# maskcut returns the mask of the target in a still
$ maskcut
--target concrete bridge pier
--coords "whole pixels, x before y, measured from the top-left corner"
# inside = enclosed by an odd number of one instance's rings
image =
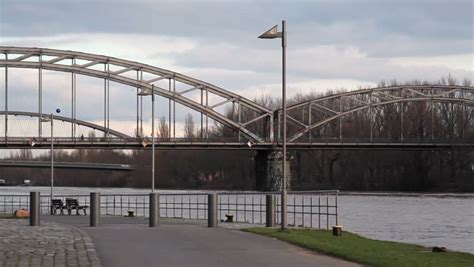
[[[282,187],[282,167],[283,155],[282,151],[278,150],[257,150],[257,154],[254,158],[255,166],[256,190],[263,191],[281,191]],[[291,190],[291,185],[290,158],[287,154],[286,166],[287,190]]]

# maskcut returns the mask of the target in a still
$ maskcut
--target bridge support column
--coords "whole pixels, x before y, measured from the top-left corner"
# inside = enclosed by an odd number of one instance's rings
[[[256,189],[262,191],[282,191],[282,167],[283,155],[282,151],[276,150],[258,150],[256,155],[254,159],[255,167]],[[286,171],[287,191],[291,190],[290,162],[289,161],[290,157],[287,156],[286,167]]]

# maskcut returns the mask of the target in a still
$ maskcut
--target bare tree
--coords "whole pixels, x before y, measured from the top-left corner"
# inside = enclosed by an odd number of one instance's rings
[[[195,134],[194,128],[195,130],[195,128],[192,114],[188,113],[185,118],[184,131],[184,137],[187,138],[194,138]]]
[[[158,135],[158,137],[163,138],[168,138],[170,137],[168,124],[164,116],[163,115],[160,119],[160,120],[157,131]]]

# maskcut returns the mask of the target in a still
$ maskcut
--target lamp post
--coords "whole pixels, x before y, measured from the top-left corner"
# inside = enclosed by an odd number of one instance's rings
[[[287,47],[286,38],[286,22],[284,19],[282,22],[282,31],[278,33],[278,25],[276,25],[258,37],[262,39],[269,39],[282,38],[282,101],[283,123],[283,133],[282,148],[283,152],[282,159],[283,157],[282,170],[282,178],[281,201],[281,228],[284,229],[287,227],[287,197],[286,164],[286,129],[287,131],[286,122],[286,45]]]
[[[53,215],[53,209],[52,202],[54,194],[54,140],[54,130],[53,132],[54,126],[54,113],[51,113],[49,119],[45,119],[47,118],[40,120],[43,122],[50,122],[51,133],[50,150],[51,169],[50,190],[50,214]],[[55,110],[57,111],[55,112],[59,114],[61,111],[60,107]]]
[[[151,93],[142,89],[137,95],[140,96],[146,96],[151,94],[152,108],[152,175],[152,179],[151,192],[154,193],[155,185],[155,140],[154,136],[155,134],[155,130],[154,121],[155,123],[154,115],[155,103],[154,105],[155,100],[154,91],[154,85],[152,85]],[[146,144],[143,145],[146,146]]]
[[[151,95],[152,103],[152,185],[151,192],[154,193],[155,185],[155,136],[155,130],[154,121],[155,123],[154,114],[155,100],[154,89],[154,85],[152,85],[152,97]]]

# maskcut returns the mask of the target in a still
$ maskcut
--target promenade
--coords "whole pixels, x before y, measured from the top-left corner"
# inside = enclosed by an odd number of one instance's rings
[[[40,226],[30,227],[28,219],[0,219],[0,266],[10,267],[16,266],[20,267],[27,266],[89,266],[100,267],[101,263],[94,248],[93,242],[87,233],[78,228],[49,221],[42,221]]]
[[[103,217],[101,226],[96,228],[89,227],[89,216],[43,216],[42,227],[28,227],[26,219],[18,223],[14,219],[6,223],[14,231],[24,231],[35,236],[36,246],[27,246],[28,242],[27,238],[23,239],[16,245],[21,251],[30,250],[33,255],[38,251],[43,251],[39,245],[50,239],[50,244],[58,244],[56,250],[50,246],[50,251],[43,256],[46,261],[35,260],[34,264],[28,265],[25,259],[22,266],[51,266],[50,254],[57,250],[62,254],[60,247],[65,246],[64,251],[72,252],[70,248],[76,245],[84,249],[93,260],[86,262],[83,249],[74,252],[83,261],[72,262],[69,258],[67,253],[65,259],[54,266],[62,266],[63,262],[70,266],[99,266],[100,264],[95,256],[95,250],[103,266],[231,266],[330,266],[360,266],[353,263],[314,253],[296,246],[270,238],[243,232],[236,229],[244,225],[222,223],[219,228],[208,228],[202,221],[164,220],[159,227],[153,228],[148,227],[146,218]],[[13,261],[8,258],[4,266],[16,266],[8,264]],[[3,226],[4,220],[0,220]],[[8,254],[3,252],[2,256]],[[70,238],[73,232],[74,237]]]

